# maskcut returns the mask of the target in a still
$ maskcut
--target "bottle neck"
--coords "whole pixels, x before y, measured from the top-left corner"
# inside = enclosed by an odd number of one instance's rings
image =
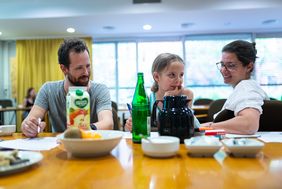
[[[138,84],[144,84],[144,80],[143,75],[138,75],[137,85]]]
[[[137,84],[135,90],[135,92],[133,98],[132,104],[133,106],[136,105],[147,105],[149,102],[149,100],[148,100],[144,86],[144,81],[143,74],[139,73],[138,72],[138,77]]]

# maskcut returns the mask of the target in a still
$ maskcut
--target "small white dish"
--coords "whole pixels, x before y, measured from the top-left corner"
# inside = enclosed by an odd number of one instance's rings
[[[217,137],[211,136],[196,136],[198,137],[193,137],[189,139],[185,139],[184,141],[185,145],[188,150],[188,154],[191,156],[200,157],[209,157],[214,155],[222,146],[222,144]]]
[[[16,130],[16,125],[0,125],[0,136],[5,136],[12,135]]]
[[[247,139],[241,138],[243,139],[226,139],[222,141],[223,145],[226,147],[227,151],[231,153],[233,156],[238,157],[254,157],[261,151],[264,146],[264,143],[259,141],[255,139]]]
[[[165,158],[175,156],[179,149],[180,139],[176,137],[168,136],[160,136],[158,137],[149,137],[149,140],[143,138],[141,142],[143,153],[148,156],[158,158]]]
[[[94,131],[88,131],[91,132],[96,132],[102,135],[102,139],[88,139],[68,138],[64,138],[64,135],[59,135],[58,138],[62,143],[64,147],[64,148],[68,153],[70,156],[79,157],[90,157],[103,156],[109,154],[119,143],[123,136],[123,132],[119,131],[107,130],[98,130]]]

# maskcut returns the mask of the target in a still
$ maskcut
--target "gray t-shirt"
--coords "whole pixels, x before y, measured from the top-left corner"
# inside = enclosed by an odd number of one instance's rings
[[[64,89],[64,80],[59,81],[51,82],[46,82],[41,88],[35,100],[35,104],[48,111],[49,120],[51,124],[52,128],[52,132],[63,132],[66,128],[67,121],[66,118],[66,93]],[[90,95],[90,122],[92,123],[98,121],[97,113],[103,110],[111,110],[111,103],[110,94],[108,88],[103,84],[96,83],[90,80],[89,97]]]

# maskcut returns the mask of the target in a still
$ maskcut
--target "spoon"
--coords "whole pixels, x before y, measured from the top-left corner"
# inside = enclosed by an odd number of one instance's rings
[[[146,140],[150,143],[154,143],[150,138],[141,134],[140,135],[141,138]]]

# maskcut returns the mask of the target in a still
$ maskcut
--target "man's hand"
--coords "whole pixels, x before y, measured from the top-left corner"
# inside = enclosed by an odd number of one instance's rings
[[[44,131],[42,130],[46,127],[46,123],[44,122],[40,122],[39,124],[38,118],[34,118],[28,117],[22,122],[21,129],[22,131],[25,136],[30,137],[35,137],[37,136],[39,132]]]

